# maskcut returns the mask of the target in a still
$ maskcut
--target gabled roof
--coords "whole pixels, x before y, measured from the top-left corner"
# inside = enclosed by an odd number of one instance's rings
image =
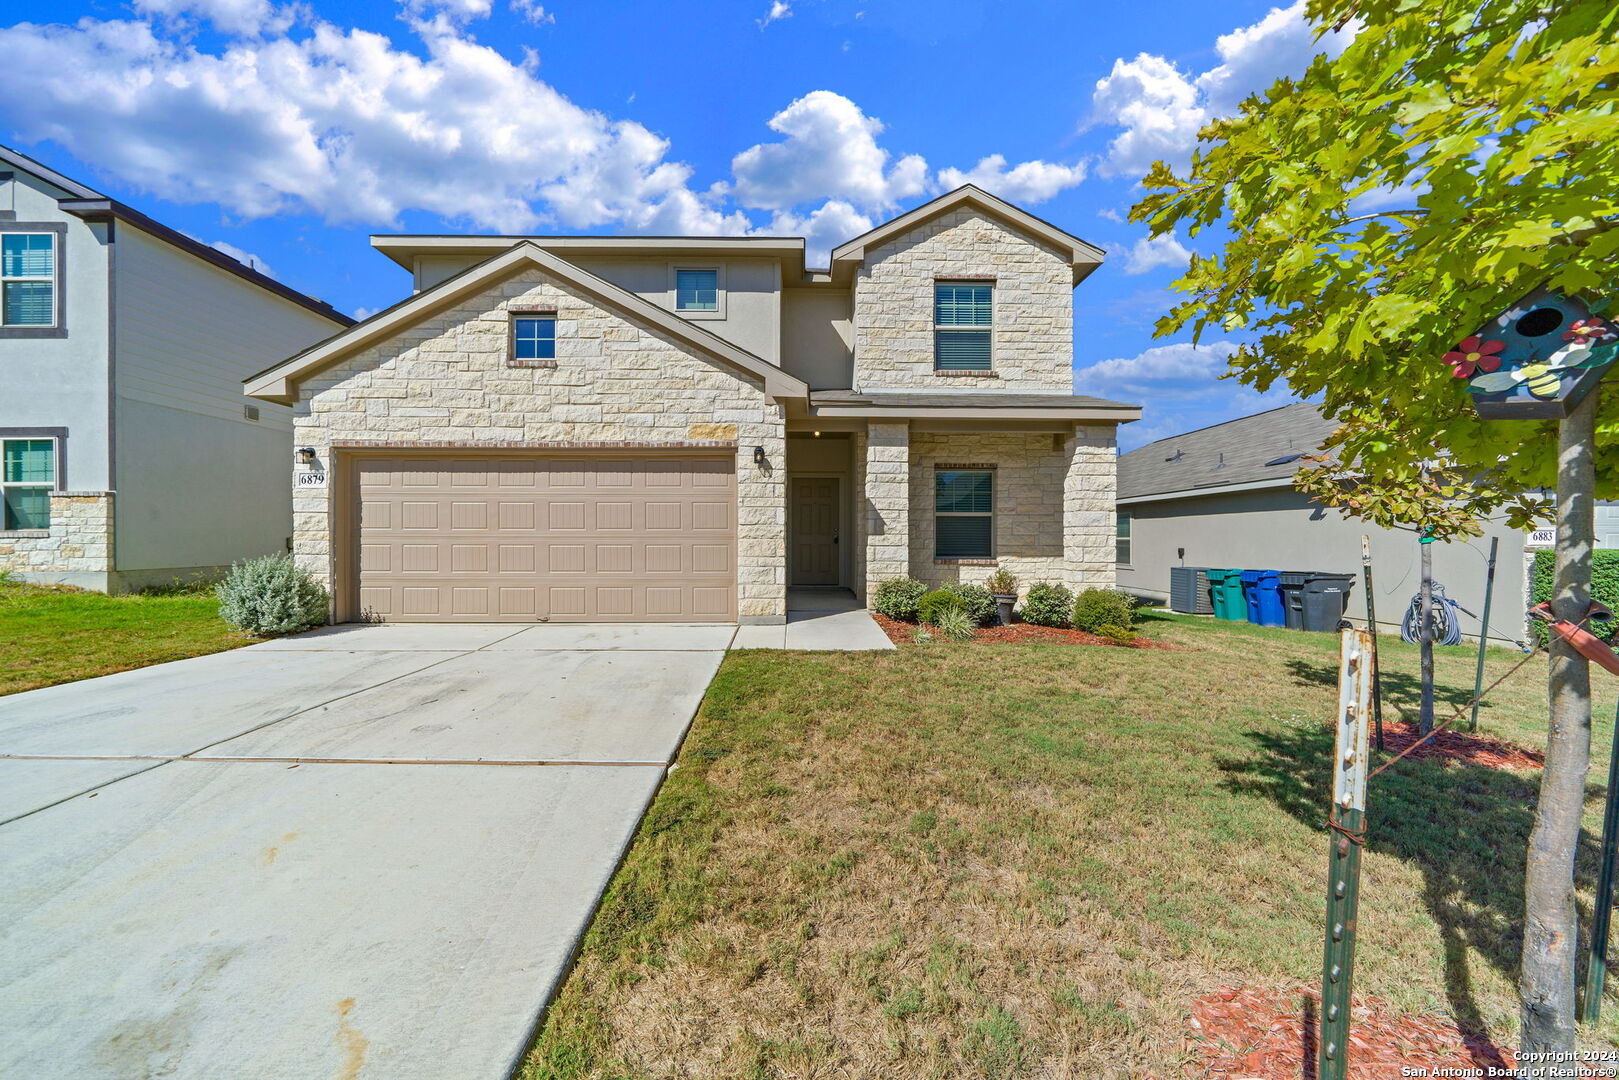
[[[766,393],[777,397],[803,397],[808,395],[808,385],[782,369],[696,325],[525,240],[494,256],[453,276],[244,381],[247,395],[288,404],[296,400],[298,382],[366,347],[376,343],[532,265],[554,278],[562,280],[609,306],[681,340],[705,354],[764,380]]]
[[[1156,441],[1119,457],[1117,501],[1145,501],[1187,495],[1212,494],[1222,490],[1291,486],[1293,473],[1310,464],[1301,455],[1319,453],[1322,443],[1340,425],[1322,415],[1317,404],[1297,403]]]
[[[1074,270],[1073,280],[1076,285],[1102,263],[1104,254],[1101,249],[969,183],[903,214],[835,248],[831,257],[834,273],[840,263],[859,263],[865,259],[867,251],[940,215],[967,206],[995,217],[1065,253]]]
[[[68,193],[67,197],[56,199],[59,209],[87,221],[120,221],[193,256],[208,262],[252,284],[301,306],[341,326],[353,325],[353,319],[320,300],[298,291],[221,252],[153,219],[130,207],[55,171],[22,153],[0,144],[0,164],[9,165]]]

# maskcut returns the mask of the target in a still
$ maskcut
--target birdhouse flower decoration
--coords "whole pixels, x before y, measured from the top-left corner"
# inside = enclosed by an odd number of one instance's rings
[[[1465,380],[1476,411],[1484,418],[1565,418],[1619,360],[1619,331],[1594,312],[1602,301],[1537,288],[1456,345],[1442,357],[1456,378]]]
[[[1468,378],[1479,372],[1494,372],[1501,366],[1501,360],[1498,354],[1505,348],[1505,343],[1498,341],[1484,341],[1481,337],[1474,336],[1463,339],[1452,352],[1445,353],[1445,361],[1452,366],[1454,376],[1458,378]]]

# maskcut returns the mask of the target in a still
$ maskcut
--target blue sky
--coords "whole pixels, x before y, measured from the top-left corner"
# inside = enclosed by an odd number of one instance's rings
[[[410,287],[405,273],[368,248],[371,232],[747,233],[805,235],[816,253],[968,179],[1109,250],[1107,264],[1076,291],[1076,389],[1146,404],[1146,419],[1120,432],[1124,447],[1286,402],[1217,379],[1234,340],[1151,337],[1189,250],[1211,251],[1218,237],[1149,239],[1124,219],[1146,166],[1157,157],[1184,164],[1199,125],[1338,43],[1312,39],[1301,5],[1173,0],[1136,4],[866,0],[752,0],[695,4],[483,0],[31,0],[27,20],[0,27],[0,139],[339,308],[360,315],[398,301]]]

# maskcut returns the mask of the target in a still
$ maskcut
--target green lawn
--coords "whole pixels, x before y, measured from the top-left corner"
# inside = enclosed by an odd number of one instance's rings
[[[1188,1001],[1228,982],[1290,988],[1319,978],[1327,840],[1324,831],[1337,638],[1162,615],[1142,629],[1181,651],[1022,645],[924,645],[882,654],[731,653],[713,683],[673,773],[650,810],[521,1074],[527,1080],[662,1077],[773,1078],[1119,1077],[1175,1071]],[[1512,1037],[1523,858],[1537,775],[1407,759],[1373,783],[1356,988],[1407,1009],[1443,1012],[1505,1041]],[[1529,746],[1543,745],[1545,664],[1537,658],[1483,709],[1484,731]],[[1389,715],[1416,704],[1416,649],[1383,639]],[[1604,678],[1588,828],[1597,831],[1616,681]],[[1472,653],[1440,649],[1440,700],[1462,701],[1472,684]],[[1582,903],[1588,911],[1595,840],[1581,852]],[[1519,658],[1501,649],[1488,661],[1493,678]],[[1605,1024],[1591,1039],[1608,1042],[1619,1029]]]
[[[211,592],[185,592],[162,595],[132,595],[115,597],[63,587],[42,587],[0,582],[0,695],[235,648],[257,640],[227,627],[217,616],[217,601]]]

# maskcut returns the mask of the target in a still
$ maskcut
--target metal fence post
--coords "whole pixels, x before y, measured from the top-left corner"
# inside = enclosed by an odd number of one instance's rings
[[[1363,534],[1361,547],[1367,614],[1367,628],[1371,633],[1371,649],[1373,688],[1373,717],[1376,748],[1381,752],[1386,749],[1384,739],[1381,709],[1380,663],[1377,642],[1377,630],[1373,586],[1373,572],[1369,536]]]
[[[1584,1024],[1595,1024],[1599,1018],[1605,983],[1611,914],[1615,882],[1615,862],[1619,855],[1619,710],[1616,710],[1614,744],[1611,751],[1601,850],[1601,859],[1591,927],[1589,950],[1580,1019]]]
[[[1479,699],[1482,691],[1492,597],[1496,571],[1499,537],[1491,538],[1483,606],[1475,682],[1469,727],[1469,732],[1476,732],[1480,703]]]
[[[1333,780],[1332,805],[1328,820],[1330,847],[1317,1080],[1346,1080],[1353,966],[1370,751],[1369,719],[1372,711],[1373,645],[1371,632],[1345,628],[1341,637],[1337,734],[1332,766]]]

